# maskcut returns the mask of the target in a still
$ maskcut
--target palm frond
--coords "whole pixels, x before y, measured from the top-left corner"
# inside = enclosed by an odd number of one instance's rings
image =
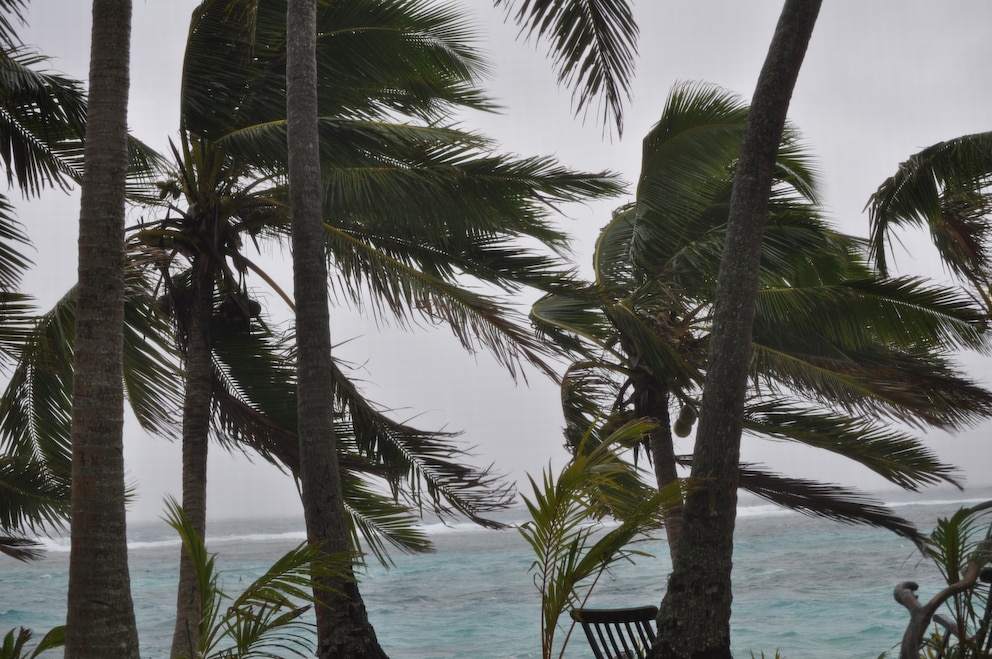
[[[178,350],[169,320],[159,307],[146,271],[140,267],[140,261],[132,260],[129,265],[125,285],[124,350],[123,386],[128,403],[137,420],[146,431],[168,436],[178,431],[177,411],[181,409],[182,387],[179,371]]]
[[[69,515],[69,479],[55,474],[43,463],[16,455],[2,455],[0,459],[0,533],[6,534],[13,532],[21,533],[30,531],[61,530],[65,528]],[[29,555],[36,543],[25,541],[19,545]]]
[[[755,465],[741,464],[739,472],[740,488],[772,503],[808,516],[822,518],[844,523],[864,525],[885,529],[910,540],[922,550],[925,538],[912,522],[898,516],[888,507],[864,493],[842,486],[786,477],[771,473]],[[685,467],[691,467],[691,456],[680,456],[679,463]]]
[[[49,478],[64,484],[69,478],[71,449],[72,350],[75,327],[75,288],[72,288],[47,312],[34,320],[29,333],[17,351],[17,360],[0,401],[0,448],[3,452],[44,466]],[[177,371],[172,336],[167,324],[157,311],[139,275],[132,267],[126,281],[124,344],[125,377],[123,382],[132,410],[145,428],[165,434],[175,427],[179,396]]]
[[[471,449],[460,448],[454,441],[458,434],[439,431],[424,431],[394,420],[359,391],[352,380],[336,368],[335,385],[336,406],[344,412],[344,426],[338,434],[341,439],[353,442],[354,452],[373,464],[384,466],[381,473],[396,496],[406,499],[414,509],[421,511],[426,508],[443,521],[460,514],[483,527],[496,528],[503,526],[485,516],[505,508],[513,498],[513,487],[490,467],[480,468],[470,465]]]
[[[14,559],[26,562],[37,560],[43,557],[44,552],[39,543],[33,540],[25,538],[0,535],[0,554],[4,554]]]
[[[767,335],[787,336],[795,342],[811,336],[809,343],[824,339],[855,347],[884,344],[906,347],[921,346],[942,354],[964,349],[986,351],[990,348],[982,334],[984,313],[957,289],[931,285],[919,278],[844,277],[833,281],[795,282],[789,286],[764,286],[759,291],[756,332]],[[795,328],[784,333],[782,327]],[[873,318],[871,323],[864,322],[864,318]]]
[[[533,336],[517,313],[501,301],[442,280],[389,256],[349,234],[327,226],[330,249],[339,255],[348,252],[348,263],[337,262],[343,287],[351,299],[362,304],[364,284],[375,293],[370,299],[373,311],[380,313],[388,309],[395,319],[405,324],[415,312],[432,324],[440,322],[448,326],[464,348],[474,352],[479,345],[488,348],[500,363],[516,376],[521,363],[528,362],[554,378],[554,370],[547,359],[550,354],[548,347]]]
[[[6,659],[35,659],[40,656],[46,651],[63,647],[65,642],[65,626],[57,626],[48,631],[29,654],[27,650],[27,645],[34,636],[33,632],[29,629],[22,627],[17,630],[10,630],[0,643],[0,655]],[[0,0],[4,4],[7,0]]]
[[[27,0],[0,0],[0,44],[4,50],[9,50],[17,48],[22,43],[18,35],[12,22],[12,18],[22,25],[26,23],[25,16],[25,11],[27,8]]]
[[[947,518],[939,519],[937,524],[927,539],[926,552],[932,558],[948,584],[958,581],[965,572],[971,562],[987,563],[992,562],[992,539],[990,523],[992,519],[992,500],[972,506],[960,508]]]
[[[598,576],[618,561],[644,554],[628,547],[639,536],[644,536],[661,525],[664,508],[682,501],[682,482],[662,492],[651,489],[640,480],[637,469],[621,457],[620,450],[638,441],[651,429],[651,425],[637,420],[617,429],[603,441],[593,446],[580,442],[572,460],[556,474],[546,468],[540,483],[530,476],[532,495],[523,497],[531,518],[517,529],[534,551],[535,559],[531,566],[534,582],[541,596],[542,657],[549,657],[560,617],[567,608],[578,606],[594,586]],[[597,527],[595,523],[611,515],[619,524],[608,530]]]
[[[35,196],[45,187],[66,187],[68,181],[80,180],[82,169],[82,145],[86,122],[86,102],[82,84],[59,74],[40,71],[36,68],[48,59],[20,47],[0,53],[0,87],[4,92],[4,107],[0,115],[0,154],[6,169],[8,184],[16,184],[25,195]]]
[[[638,30],[630,4],[624,0],[526,0],[522,3],[511,0],[494,0],[494,6],[506,6],[509,15],[515,5],[519,7],[514,17],[524,33],[549,41],[552,59],[557,70],[559,83],[572,88],[576,112],[586,111],[593,100],[599,99],[601,107],[598,112],[605,124],[611,120],[615,123],[618,134],[622,134],[624,103],[629,97],[635,59]]]
[[[635,263],[648,274],[663,273],[669,277],[698,276],[715,270],[710,266],[720,258],[733,178],[748,108],[742,99],[715,86],[697,83],[682,83],[671,90],[661,118],[644,139],[641,174],[638,182],[631,250]],[[817,188],[816,171],[795,130],[789,127],[784,134],[778,157],[773,195],[769,208],[769,226],[798,214],[808,219],[816,202]],[[770,261],[775,245],[766,240],[764,261]]]
[[[23,274],[31,264],[31,260],[24,255],[24,250],[30,246],[30,241],[21,223],[16,220],[13,207],[6,196],[0,194],[0,293],[7,295],[12,303],[16,301],[13,292],[18,288]],[[13,313],[9,320],[14,320]],[[10,312],[16,311],[12,306]]]
[[[67,479],[70,472],[70,425],[72,382],[72,345],[74,333],[74,292],[69,292],[36,321],[31,336],[23,345],[0,401],[0,453],[17,456],[46,465],[52,472]]]
[[[956,484],[955,468],[941,461],[937,455],[917,438],[884,424],[853,417],[812,410],[779,399],[751,403],[746,408],[745,429],[775,439],[796,441],[811,447],[827,450],[861,464],[891,482],[904,489],[915,491],[926,485],[934,485],[944,482]]]
[[[498,153],[489,140],[453,128],[423,127],[378,121],[354,121],[325,116],[320,122],[325,185],[325,215],[331,223],[351,230],[393,237],[397,243],[424,244],[456,258],[464,250],[466,262],[472,257],[474,239],[483,247],[493,242],[493,236],[531,237],[559,250],[565,247],[566,238],[548,219],[562,204],[616,195],[623,189],[617,176],[609,172],[588,173],[567,169],[551,158],[520,158]],[[253,126],[227,135],[221,142],[230,152],[262,169],[278,170],[285,158],[285,124],[280,121]],[[475,267],[484,270],[481,258]]]
[[[583,442],[587,447],[595,446],[604,441],[610,432],[630,421],[624,413],[624,406],[621,397],[628,379],[619,364],[610,369],[610,362],[591,360],[574,362],[566,369],[561,382],[561,401],[565,424],[564,433],[567,447],[573,454]]]
[[[430,540],[419,524],[419,518],[407,507],[384,495],[370,484],[366,476],[357,477],[346,472],[342,479],[346,509],[352,529],[354,546],[369,551],[378,563],[387,566],[393,564],[389,554],[390,547],[407,554],[428,552],[434,550]]]
[[[570,291],[546,295],[536,301],[531,307],[530,320],[542,338],[549,340],[558,348],[570,354],[587,354],[613,351],[613,345],[616,341],[616,329],[603,312],[597,290],[591,286],[577,286]],[[614,353],[618,360],[623,358],[618,354]]]
[[[362,0],[354,3],[321,2],[318,7],[317,29],[318,101],[321,115],[365,118],[395,113],[435,120],[454,107],[490,108],[476,84],[486,69],[473,44],[478,39],[455,8],[421,0]],[[200,4],[194,13],[184,60],[181,109],[185,129],[215,140],[232,131],[285,118],[285,68],[284,51],[286,6],[283,0],[249,3],[233,10],[228,0],[212,0]]]
[[[420,551],[426,547],[425,540],[410,529],[415,518],[410,509],[421,514],[426,509],[443,520],[461,515],[485,527],[499,526],[485,515],[506,507],[513,489],[489,469],[480,469],[468,464],[471,453],[453,443],[456,433],[421,430],[395,420],[385,411],[367,398],[339,364],[334,369],[335,390],[334,403],[339,419],[334,428],[341,465],[346,475],[346,503],[358,534],[356,540],[384,561],[387,544],[405,551]],[[250,447],[264,458],[295,473],[299,467],[299,447],[296,432],[295,365],[290,338],[274,335],[264,325],[247,334],[216,326],[215,347],[214,427],[216,435],[228,449],[244,450]],[[409,502],[409,507],[381,497],[367,486],[376,481],[390,490],[394,497]]]
[[[17,293],[8,293],[0,291],[0,352],[6,360],[15,360],[31,337],[35,319],[34,315],[36,310],[30,297]]]
[[[992,132],[962,136],[927,147],[900,164],[896,173],[881,184],[865,206],[869,210],[871,256],[881,272],[886,273],[889,269],[887,248],[894,230],[901,227],[924,227],[929,230],[942,260],[954,272],[961,275],[976,274],[988,281],[992,268],[988,246],[988,224],[992,203],[989,186],[992,182]]]

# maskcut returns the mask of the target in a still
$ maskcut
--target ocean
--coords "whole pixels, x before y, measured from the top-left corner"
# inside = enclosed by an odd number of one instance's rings
[[[918,581],[922,599],[934,594],[942,583],[938,572],[909,542],[888,532],[806,517],[755,501],[741,504],[736,535],[732,640],[735,657],[774,657],[777,650],[786,659],[874,659],[897,646],[908,619],[908,613],[892,599],[893,586],[904,580]],[[362,577],[361,590],[381,645],[393,659],[527,659],[540,657],[539,597],[528,570],[534,555],[516,530],[491,531],[465,524],[427,526],[437,550],[429,555],[394,555],[395,565],[388,569],[372,564]],[[164,522],[132,524],[129,530],[131,580],[143,658],[167,657],[172,624],[179,542]],[[41,633],[64,621],[69,544],[64,540],[45,540],[48,550],[43,560],[27,565],[0,555],[0,634],[23,625]],[[283,553],[305,539],[301,520],[212,521],[208,532],[207,549],[216,554],[225,590],[236,593],[238,583],[251,581]],[[658,540],[639,546],[654,555],[620,567],[599,583],[589,606],[630,606],[660,603],[670,565],[664,541]],[[934,496],[885,495],[897,512],[926,531],[961,506],[992,499],[992,489]],[[575,630],[564,656],[575,659],[592,657],[580,630]],[[507,521],[524,522],[524,511],[507,511]]]

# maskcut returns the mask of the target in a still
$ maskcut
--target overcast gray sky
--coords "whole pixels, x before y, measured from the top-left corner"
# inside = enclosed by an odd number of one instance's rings
[[[824,3],[789,113],[819,159],[828,214],[842,231],[866,236],[868,219],[862,210],[871,192],[910,154],[937,141],[989,129],[992,100],[988,63],[992,61],[992,4],[984,0],[834,0]],[[782,4],[777,0],[696,0],[692,2],[639,1],[635,11],[642,33],[634,91],[622,140],[603,138],[601,126],[572,117],[569,91],[558,89],[544,47],[515,41],[517,31],[488,0],[465,0],[478,23],[481,41],[495,62],[490,92],[505,108],[503,115],[465,115],[461,125],[499,140],[505,150],[523,155],[555,155],[568,166],[593,171],[612,169],[633,182],[640,166],[640,139],[657,119],[669,89],[677,81],[704,80],[750,98]],[[445,330],[425,330],[406,334],[363,324],[353,313],[333,311],[332,339],[348,342],[338,354],[360,365],[369,396],[423,426],[463,430],[465,443],[476,448],[478,464],[491,464],[522,484],[551,461],[563,462],[560,409],[556,387],[535,373],[518,385],[486,355],[467,356]],[[161,151],[177,132],[179,71],[193,0],[134,0],[129,124],[133,134]],[[75,280],[75,240],[79,199],[50,192],[42,200],[18,204],[18,212],[38,250],[26,287],[44,303],[55,301]],[[213,450],[209,508],[213,517],[298,514],[299,506],[291,480],[266,464],[251,465]],[[89,1],[32,0],[24,40],[55,59],[51,67],[84,80],[88,72]],[[180,495],[178,445],[145,436],[132,422],[127,428],[125,449],[129,473],[140,489],[132,510],[135,520],[158,517],[165,494]],[[887,483],[865,470],[829,456],[790,445],[745,439],[742,457],[793,475],[873,489],[887,488]],[[926,440],[947,460],[961,467],[969,485],[992,485],[992,423],[953,436],[932,432]],[[592,207],[570,207],[562,221],[575,238],[575,260],[585,268],[594,238],[621,199]],[[911,252],[897,256],[898,271],[946,279],[923,232],[905,237]],[[990,361],[971,354],[960,356],[975,378],[987,384],[992,380]],[[691,452],[690,440],[682,440],[681,452]]]

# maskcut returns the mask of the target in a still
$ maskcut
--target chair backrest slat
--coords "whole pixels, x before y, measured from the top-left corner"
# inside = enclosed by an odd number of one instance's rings
[[[581,625],[597,659],[644,659],[655,637],[654,625],[659,609],[655,606],[646,606],[620,609],[573,609],[570,616]]]

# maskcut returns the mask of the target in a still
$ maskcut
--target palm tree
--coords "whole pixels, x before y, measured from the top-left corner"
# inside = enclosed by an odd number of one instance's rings
[[[334,390],[328,299],[326,291],[327,269],[324,252],[320,154],[319,150],[316,5],[315,0],[289,0],[287,14],[286,101],[288,165],[292,230],[294,289],[297,306],[296,325],[298,384],[298,424],[300,463],[299,476],[309,542],[314,549],[326,555],[347,555],[352,549],[344,504],[332,407],[326,404],[327,392]],[[337,657],[386,658],[368,618],[354,573],[326,577],[314,585],[318,644],[316,656],[326,659]]]
[[[130,0],[94,0],[86,137],[79,232],[79,283],[73,366],[72,425],[71,542],[65,657],[139,657],[127,559],[123,438],[124,214],[128,161],[127,113],[131,7]]]
[[[401,317],[414,308],[432,320],[447,319],[467,346],[478,337],[492,345],[512,368],[519,356],[540,362],[539,344],[492,299],[458,286],[456,269],[505,288],[554,282],[553,260],[537,255],[513,253],[504,242],[522,234],[559,247],[564,238],[541,218],[542,202],[613,192],[617,187],[608,177],[573,173],[547,160],[516,160],[494,155],[485,140],[450,129],[368,121],[371,117],[397,111],[434,120],[453,106],[484,107],[473,81],[479,64],[453,14],[413,3],[322,4],[319,18],[323,39],[318,50],[318,65],[347,71],[319,89],[321,156],[325,168],[327,243],[346,291],[360,301],[370,292],[386,301],[382,307]],[[247,296],[244,273],[258,270],[238,251],[243,237],[284,238],[288,227],[284,178],[286,153],[284,107],[272,102],[284,94],[285,3],[262,1],[241,15],[224,2],[204,2],[195,13],[187,53],[181,114],[186,136],[175,152],[180,174],[162,191],[187,202],[178,215],[145,227],[138,237],[151,249],[186,257],[190,275],[162,275],[182,336],[186,379],[195,387],[211,382],[209,351],[218,320],[246,328],[259,310]],[[493,505],[487,475],[457,466],[427,435],[418,432],[421,454],[376,445],[409,429],[376,421],[362,439],[364,458],[401,457],[385,470],[390,482],[403,477],[411,466],[428,481],[427,493],[478,519],[476,504]],[[187,386],[184,419],[184,509],[199,533],[203,519],[205,483],[203,475],[210,397]],[[183,636],[194,629],[196,598],[192,579],[182,579],[178,620],[175,653],[196,646]],[[411,207],[432,210],[417,225],[409,213]],[[343,388],[347,398],[357,390],[350,384]],[[368,406],[350,409],[366,414]]]
[[[762,240],[778,151],[791,97],[821,5],[820,1],[786,0],[759,76],[744,133],[730,201],[728,228],[714,296],[714,314],[705,381],[691,475],[712,480],[708,488],[689,494],[684,509],[681,541],[692,549],[677,552],[658,618],[659,634],[650,656],[689,656],[730,657],[731,574],[744,403],[750,367],[752,324],[755,314]]]
[[[693,472],[715,478],[713,487],[690,496],[685,510],[683,532],[690,537],[694,552],[680,552],[659,618],[660,636],[652,655],[729,657],[730,575],[742,417],[748,369],[752,318],[754,314],[763,224],[780,139],[793,90],[821,3],[786,0],[755,91],[748,128],[742,147],[730,213],[727,255],[721,266],[707,376],[707,396],[701,408]],[[627,30],[617,29],[630,14],[629,3],[619,0],[539,0],[523,3],[517,19],[534,26],[540,35],[552,37],[552,50],[566,83],[574,84],[578,95],[625,87],[633,57],[632,19],[622,24]],[[599,54],[613,52],[612,67],[592,67]],[[602,75],[582,75],[589,70]]]
[[[881,418],[940,428],[958,427],[992,412],[992,395],[970,383],[947,365],[948,352],[960,346],[979,346],[978,313],[949,291],[924,287],[920,281],[873,277],[859,255],[860,242],[829,230],[819,218],[813,171],[793,129],[787,129],[781,146],[765,236],[752,351],[752,382],[743,417],[749,432],[823,448],[856,460],[899,486],[914,489],[943,480],[953,482],[952,472],[915,438],[887,428]],[[568,442],[574,449],[604,413],[614,418],[608,429],[630,418],[652,418],[659,424],[646,440],[659,489],[676,480],[678,464],[691,465],[691,458],[676,455],[672,433],[685,438],[692,431],[706,370],[715,276],[726,231],[727,205],[748,107],[714,86],[682,85],[672,91],[660,121],[644,140],[644,160],[635,203],[618,210],[600,235],[593,258],[594,283],[546,296],[533,305],[532,318],[543,332],[577,359],[562,378]],[[749,465],[740,465],[740,486],[768,499],[811,514],[882,526],[921,541],[912,525],[850,490],[775,476]],[[673,510],[665,522],[673,559],[679,544],[680,510]]]
[[[988,222],[992,212],[992,133],[987,132],[963,136],[935,144],[920,151],[901,163],[896,173],[881,184],[867,204],[870,218],[871,252],[877,267],[883,274],[889,271],[888,246],[891,234],[897,229],[908,226],[927,228],[942,260],[951,272],[967,283],[988,314],[992,316],[992,263],[990,259]]]

